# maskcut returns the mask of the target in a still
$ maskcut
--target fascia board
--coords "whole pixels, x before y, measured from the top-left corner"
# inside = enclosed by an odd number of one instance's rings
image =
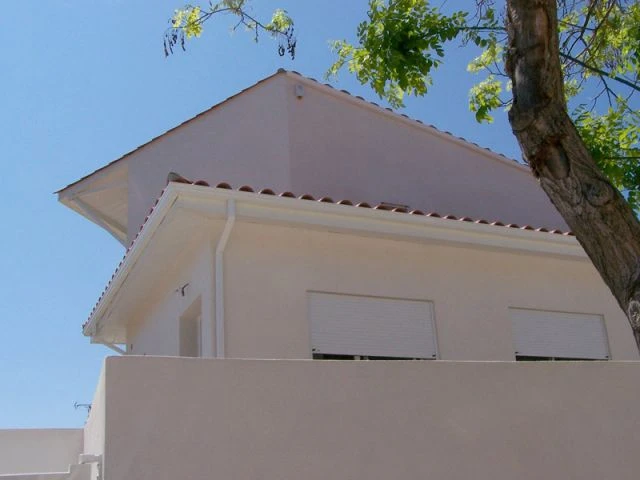
[[[167,214],[178,198],[177,192],[169,185],[159,200],[153,211],[148,218],[144,227],[127,252],[123,260],[111,282],[98,302],[83,330],[84,336],[93,336],[97,334],[96,329],[98,321],[107,313],[111,304],[147,246],[164,220]]]
[[[206,204],[214,199],[221,201],[232,199],[236,200],[236,216],[239,221],[244,220],[268,221],[272,223],[323,227],[348,233],[363,234],[415,241],[429,241],[502,248],[530,252],[561,255],[587,259],[585,252],[573,236],[542,232],[455,220],[386,211],[305,200],[300,200],[246,192],[180,185],[181,206],[205,212]],[[224,213],[224,209],[211,203],[212,212]]]

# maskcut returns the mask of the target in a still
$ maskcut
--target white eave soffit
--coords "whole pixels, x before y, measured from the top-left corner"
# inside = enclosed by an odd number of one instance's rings
[[[128,171],[126,164],[113,164],[104,169],[93,173],[64,188],[57,192],[59,201],[65,205],[104,229],[120,242],[123,246],[127,246],[127,237],[128,183]]]

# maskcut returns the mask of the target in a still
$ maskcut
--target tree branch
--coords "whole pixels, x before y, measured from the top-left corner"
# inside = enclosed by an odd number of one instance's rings
[[[629,81],[623,78],[606,71],[600,69],[596,67],[590,65],[570,55],[560,52],[560,56],[570,61],[575,63],[588,70],[598,74],[616,81],[629,87],[636,91],[640,91],[640,86]]]

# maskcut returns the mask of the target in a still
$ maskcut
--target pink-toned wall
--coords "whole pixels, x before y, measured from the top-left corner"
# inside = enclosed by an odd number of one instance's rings
[[[129,214],[128,227],[129,241],[135,236],[146,215],[166,184],[167,174],[174,171],[188,178],[206,180],[214,185],[221,182],[228,182],[237,187],[246,184],[283,190],[289,187],[289,169],[288,128],[284,84],[286,80],[282,75],[278,75],[164,136],[151,143],[129,157]]]
[[[509,307],[568,312],[600,314],[604,316],[612,358],[616,360],[638,360],[638,352],[627,320],[590,261],[493,249],[461,247],[439,244],[425,244],[296,228],[238,223],[227,246],[225,290],[227,356],[237,358],[309,358],[311,354],[307,299],[307,291],[316,291],[433,301],[440,357],[449,360],[514,360],[514,348]]]
[[[84,448],[82,453],[97,455],[103,455],[105,452],[105,423],[106,417],[105,394],[105,369],[103,363],[103,367],[99,377],[97,385],[91,405],[91,409],[83,431],[83,440]]]
[[[7,429],[0,431],[0,479],[3,475],[52,472],[67,472],[71,464],[77,463],[79,454],[83,452],[83,429]]]
[[[375,203],[386,202],[409,205],[413,209],[513,223],[566,229],[566,225],[528,170],[512,161],[455,139],[448,135],[345,95],[333,93],[325,87],[306,82],[304,98],[298,99],[293,95],[295,84],[303,81],[290,73],[288,92],[292,187],[294,191],[309,192],[317,196],[329,195],[336,200],[344,198]],[[437,116],[429,120],[437,123]]]
[[[435,478],[452,480],[573,479],[637,479],[640,462],[637,452],[638,398],[640,394],[640,367],[637,363],[605,362],[530,363],[498,362],[344,362],[223,360],[139,357],[108,358],[106,366],[107,446],[105,480],[173,480],[177,478],[274,479],[320,479],[334,478],[358,480]]]
[[[280,192],[290,190],[299,195],[304,193],[376,203],[390,202],[428,211],[513,223],[567,229],[564,223],[526,168],[445,134],[375,107],[348,95],[334,91],[291,73],[280,73],[154,141],[128,157],[129,178],[128,195],[128,241],[134,237],[152,205],[166,184],[167,173],[175,171],[188,178],[205,180],[212,184],[228,182],[237,187],[247,184],[257,188],[271,188]],[[297,99],[295,85],[304,85],[304,96]]]
[[[440,358],[448,360],[515,360],[509,307],[603,315],[605,321],[611,356],[613,360],[638,360],[638,354],[628,322],[595,270],[588,260],[487,248],[403,241],[265,224],[249,223],[240,219],[236,223],[225,250],[225,305],[226,355],[233,358],[311,358],[311,350],[307,298],[309,291],[314,291],[432,301],[434,306]],[[175,292],[182,284],[190,283],[189,295],[204,295],[213,302],[212,280],[213,258],[209,255],[222,229],[223,220],[217,220],[211,241],[193,245],[194,260],[167,274],[168,286],[144,297],[146,308],[136,315],[129,332],[134,354],[178,355],[178,317],[190,306]],[[204,336],[203,345],[214,345],[212,326]],[[204,325],[213,325],[211,309],[203,318]],[[214,356],[215,350],[211,347],[204,356]]]
[[[202,321],[202,337],[209,340],[201,342],[202,354],[211,357],[214,353],[213,347],[215,340],[212,324],[213,312],[213,264],[211,244],[207,242],[198,242],[196,250],[183,261],[173,264],[174,268],[165,271],[167,277],[163,283],[146,301],[142,302],[127,328],[127,352],[134,355],[162,355],[179,356],[179,319],[194,302],[199,302]]]

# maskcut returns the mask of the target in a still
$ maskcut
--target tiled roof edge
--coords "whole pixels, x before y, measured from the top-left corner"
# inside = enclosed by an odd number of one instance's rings
[[[310,194],[297,195],[289,191],[278,193],[269,188],[259,189],[246,185],[233,189],[229,183],[221,182],[212,187],[204,180],[192,181],[174,173],[170,173],[168,183],[176,183],[257,194],[268,196],[277,196],[283,198],[289,198],[293,200],[319,202],[345,206],[353,208],[363,208],[393,212],[408,215],[429,217],[458,222],[463,222],[513,229],[533,231],[541,233],[566,236],[574,236],[572,232],[555,229],[548,229],[541,227],[535,227],[528,225],[506,224],[499,221],[491,221],[483,219],[473,219],[469,217],[459,217],[452,215],[445,215],[435,212],[427,212],[420,210],[411,210],[401,207],[393,207],[383,203],[373,205],[365,202],[357,202],[349,200],[334,201],[332,198],[324,196],[316,199]],[[83,330],[87,325],[91,317],[95,312],[98,306],[133,247],[145,228],[152,214],[166,190],[165,187],[146,217],[107,284],[90,313],[89,318],[83,325]]]

